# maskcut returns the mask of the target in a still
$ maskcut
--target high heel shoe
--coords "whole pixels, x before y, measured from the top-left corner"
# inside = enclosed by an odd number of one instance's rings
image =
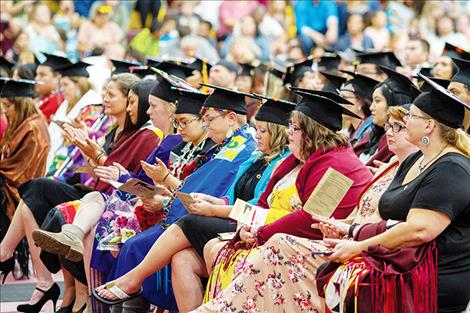
[[[73,313],[73,311],[72,310],[75,302],[75,298],[73,302],[72,300],[72,303],[65,307],[61,307],[60,309],[55,312],[57,313]]]
[[[85,310],[87,306],[86,302],[79,311],[73,312],[72,310],[72,313],[83,313]]]
[[[10,272],[14,269],[15,262],[13,257],[10,258],[5,261],[1,262],[0,263],[0,272],[1,272],[0,276],[3,275],[2,281],[2,285],[5,282],[6,278]]]
[[[57,298],[58,300],[60,294],[60,290],[59,286],[55,283],[46,291],[45,291],[39,288],[35,288],[38,290],[42,292],[43,294],[42,298],[36,303],[34,304],[24,304],[17,306],[17,311],[19,312],[36,313],[40,312],[42,308],[47,301],[52,300],[54,308],[54,312],[56,312],[56,306]]]

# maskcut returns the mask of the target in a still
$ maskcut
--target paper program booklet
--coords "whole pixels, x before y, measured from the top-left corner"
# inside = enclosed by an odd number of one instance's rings
[[[229,217],[237,221],[239,226],[242,224],[257,228],[264,225],[265,223],[268,210],[251,204],[240,199],[237,199],[234,204],[230,213]]]
[[[311,214],[316,214],[327,217],[330,217],[333,212],[349,190],[353,183],[351,179],[330,167],[325,173],[303,207],[304,210]]]
[[[135,178],[131,178],[126,183],[122,183],[114,181],[108,181],[113,187],[142,198],[150,198],[156,195],[160,195],[165,192],[165,188],[157,186],[152,185],[148,183]]]

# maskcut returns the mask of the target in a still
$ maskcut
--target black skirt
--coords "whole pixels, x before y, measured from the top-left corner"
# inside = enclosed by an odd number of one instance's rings
[[[50,210],[61,203],[80,199],[92,190],[86,186],[78,185],[73,186],[46,178],[37,178],[26,182],[19,186],[18,189],[20,197],[32,212],[35,219],[40,227]]]
[[[235,231],[237,225],[235,221],[228,219],[187,214],[175,222],[180,227],[192,246],[203,259],[203,250],[206,243],[212,239],[217,237],[218,233],[231,232]]]

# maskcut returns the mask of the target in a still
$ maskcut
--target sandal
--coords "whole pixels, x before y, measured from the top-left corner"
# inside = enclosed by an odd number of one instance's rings
[[[127,301],[136,297],[137,297],[142,294],[143,290],[142,288],[137,292],[129,295],[126,293],[120,288],[115,285],[114,281],[106,284],[104,288],[114,294],[114,295],[119,298],[115,300],[109,300],[101,296],[96,292],[96,288],[92,290],[93,296],[99,301],[105,304],[110,305],[114,305]]]

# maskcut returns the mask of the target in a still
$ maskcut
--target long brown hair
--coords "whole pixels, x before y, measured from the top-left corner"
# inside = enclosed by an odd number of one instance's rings
[[[346,135],[339,132],[335,132],[320,124],[300,111],[292,111],[292,118],[296,119],[302,132],[300,155],[303,160],[307,160],[313,153],[319,149],[329,150],[340,147],[346,147],[349,143],[349,139]]]
[[[285,126],[273,123],[267,122],[267,130],[271,137],[269,144],[271,151],[272,152],[264,157],[265,161],[269,164],[272,160],[286,152],[288,148],[288,139],[287,130]]]
[[[0,147],[6,142],[10,140],[14,132],[26,119],[35,114],[38,114],[39,112],[34,103],[33,99],[29,97],[14,97],[10,98],[4,98],[12,104],[14,105],[15,112],[15,116],[13,120],[8,121],[8,126],[4,136],[0,143]]]

